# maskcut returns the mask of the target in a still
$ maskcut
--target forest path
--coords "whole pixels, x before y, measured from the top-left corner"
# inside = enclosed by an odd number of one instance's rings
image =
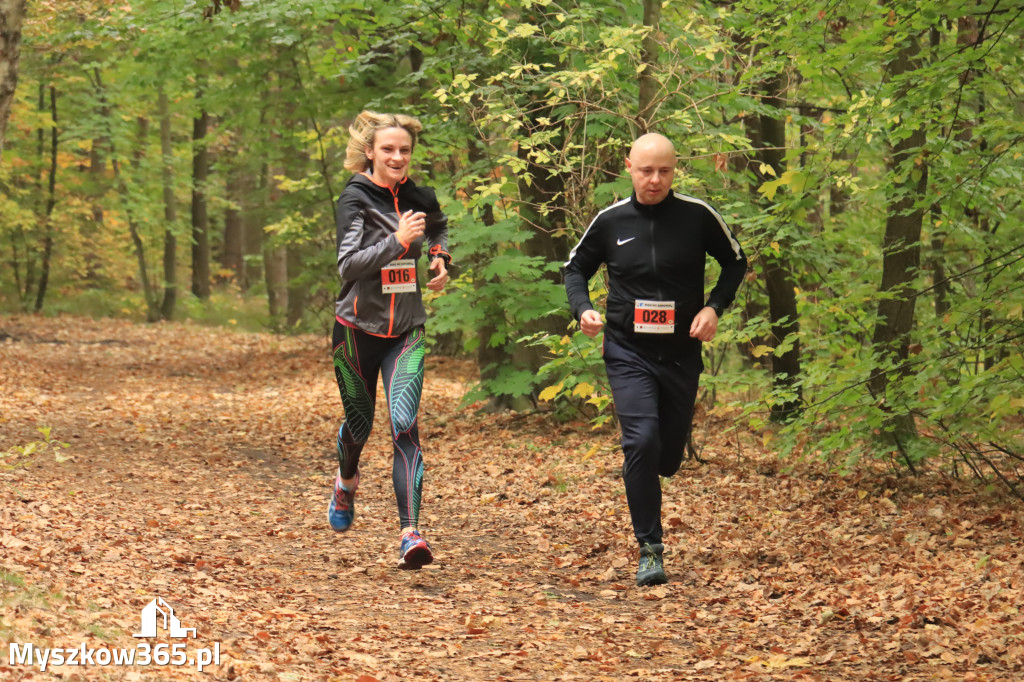
[[[0,472],[0,568],[3,572],[5,640],[45,647],[136,648],[142,607],[161,596],[198,639],[151,641],[187,643],[187,651],[218,645],[222,662],[198,673],[190,666],[58,666],[45,673],[0,659],[0,672],[21,679],[193,679],[369,680],[426,679],[1020,679],[1024,674],[1022,511],[1011,503],[985,499],[938,476],[898,484],[883,477],[840,480],[816,470],[780,473],[774,461],[718,432],[708,437],[706,465],[689,465],[665,486],[667,587],[634,588],[635,559],[613,433],[594,433],[585,424],[558,425],[538,415],[483,415],[459,406],[473,367],[464,361],[429,357],[420,424],[427,468],[421,525],[435,550],[436,562],[420,571],[399,571],[388,421],[381,391],[373,434],[364,455],[355,526],[345,534],[331,533],[324,518],[336,464],[332,446],[342,411],[325,338],[248,334],[183,325],[145,326],[79,319],[2,318],[0,322],[0,450],[40,439],[37,427],[52,427],[54,439],[70,443],[64,464],[45,451],[25,467]]]

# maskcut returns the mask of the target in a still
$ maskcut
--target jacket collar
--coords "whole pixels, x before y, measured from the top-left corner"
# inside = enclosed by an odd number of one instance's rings
[[[356,177],[364,177],[369,183],[376,187],[384,189],[388,191],[392,194],[397,194],[403,184],[404,185],[409,180],[408,175],[404,176],[398,184],[397,189],[387,185],[381,184],[374,180],[368,171],[364,171],[356,175]]]
[[[667,196],[660,202],[656,204],[642,204],[638,199],[635,190],[631,195],[630,199],[631,203],[635,209],[643,213],[647,213],[656,212],[667,206],[670,201],[674,196],[674,190],[670,190]]]

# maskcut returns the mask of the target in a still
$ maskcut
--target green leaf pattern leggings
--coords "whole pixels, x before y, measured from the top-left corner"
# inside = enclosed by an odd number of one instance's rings
[[[391,419],[391,430],[394,452],[392,476],[398,507],[400,528],[414,527],[418,525],[424,467],[418,432],[417,415],[423,387],[425,342],[423,327],[415,328],[398,337],[378,337],[335,321],[333,335],[333,362],[346,418],[338,431],[337,448],[341,476],[346,479],[353,478],[357,472],[361,452],[371,432],[375,410],[378,375],[382,376],[387,404]]]

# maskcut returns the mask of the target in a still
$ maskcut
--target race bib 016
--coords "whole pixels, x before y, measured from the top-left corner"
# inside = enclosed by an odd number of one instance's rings
[[[388,264],[381,269],[382,292],[385,294],[402,293],[416,292],[416,277],[415,260],[411,259],[395,260]]]
[[[636,333],[655,334],[670,334],[675,332],[675,301],[666,301],[635,300],[634,330]]]

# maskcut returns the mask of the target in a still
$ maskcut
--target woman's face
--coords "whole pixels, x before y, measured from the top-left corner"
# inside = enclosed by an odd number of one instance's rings
[[[403,179],[407,173],[413,147],[412,138],[409,132],[400,127],[392,127],[377,131],[372,148],[368,148],[366,154],[373,166],[372,177],[378,184],[387,185],[393,187]]]

